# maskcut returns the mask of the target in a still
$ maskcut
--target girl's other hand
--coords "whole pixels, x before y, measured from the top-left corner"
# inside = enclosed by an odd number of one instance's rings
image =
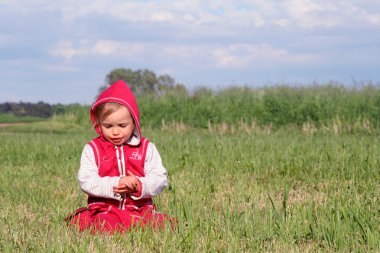
[[[128,176],[124,176],[119,180],[118,185],[113,187],[113,191],[116,193],[128,193],[126,194],[134,193],[138,192],[140,188],[139,181],[139,180],[133,173],[128,170],[128,172],[127,170]]]

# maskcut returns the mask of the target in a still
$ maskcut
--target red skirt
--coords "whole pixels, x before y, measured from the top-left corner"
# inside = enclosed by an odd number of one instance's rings
[[[65,219],[69,225],[73,225],[81,231],[88,230],[92,233],[99,232],[106,232],[111,234],[115,232],[123,233],[132,227],[139,226],[143,227],[148,226],[155,228],[164,228],[166,222],[171,222],[173,227],[174,218],[170,219],[167,215],[156,212],[154,205],[145,205],[141,207],[131,206],[127,206],[125,210],[119,209],[117,206],[101,202],[96,202],[88,205],[89,206],[80,208],[66,218]]]

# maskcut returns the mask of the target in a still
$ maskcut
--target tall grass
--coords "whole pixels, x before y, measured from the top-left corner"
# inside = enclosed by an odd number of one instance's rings
[[[301,86],[281,86],[257,88],[239,87],[232,87],[218,91],[214,91],[203,88],[198,90],[191,96],[183,96],[143,97],[138,100],[142,113],[143,125],[160,126],[163,122],[178,122],[195,127],[207,128],[211,124],[219,124],[238,125],[242,121],[248,124],[254,123],[262,126],[271,125],[276,128],[291,125],[301,126],[307,123],[319,128],[332,125],[339,121],[342,124],[351,126],[365,122],[372,128],[378,128],[380,116],[380,87],[369,84],[358,87],[349,87],[333,83],[325,85]]]
[[[65,226],[63,218],[78,207],[85,205],[85,197],[78,189],[76,178],[82,146],[94,135],[94,131],[81,128],[65,130],[67,125],[60,125],[56,122],[55,131],[51,131],[51,125],[38,125],[40,131],[29,132],[20,126],[0,129],[2,144],[0,148],[0,226],[1,230],[0,245],[1,252],[171,252],[373,252],[380,251],[380,219],[379,206],[380,190],[379,186],[380,146],[378,134],[338,134],[317,132],[311,136],[292,127],[270,132],[222,132],[188,128],[183,131],[163,130],[144,128],[143,133],[157,145],[169,174],[170,185],[162,194],[155,198],[159,211],[170,214],[178,219],[178,228],[173,231],[169,228],[159,231],[134,229],[128,234],[110,236],[79,233]]]
[[[278,129],[283,127],[295,126],[312,132],[316,129],[320,130],[334,128],[336,132],[354,132],[358,130],[368,132],[379,128],[380,112],[380,86],[369,83],[350,87],[335,83],[329,83],[324,85],[296,86],[279,85],[271,87],[250,88],[246,87],[231,87],[216,91],[205,88],[199,88],[190,95],[184,93],[176,94],[171,93],[161,96],[146,96],[138,98],[141,115],[142,125],[156,128],[176,123],[184,126],[200,128],[213,128],[224,125],[234,127],[246,125]],[[54,107],[54,121],[90,126],[88,114],[90,107],[73,104],[71,105],[60,105]],[[0,115],[0,121],[11,121],[4,115]]]

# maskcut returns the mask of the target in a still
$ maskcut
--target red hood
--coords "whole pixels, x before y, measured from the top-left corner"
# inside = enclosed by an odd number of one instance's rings
[[[101,93],[95,102],[92,106],[90,112],[92,122],[97,133],[103,138],[103,136],[100,127],[96,123],[94,112],[96,107],[104,103],[109,102],[113,102],[118,103],[126,107],[129,111],[134,120],[135,124],[135,130],[138,134],[138,139],[142,138],[141,137],[140,124],[140,114],[136,100],[134,95],[128,85],[124,81],[120,80],[114,83],[109,87]]]

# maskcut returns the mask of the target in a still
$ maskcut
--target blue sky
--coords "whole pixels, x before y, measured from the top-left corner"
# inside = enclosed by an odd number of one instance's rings
[[[159,0],[155,1],[99,0],[88,1],[80,0],[51,1],[43,0],[20,0],[14,1],[0,0],[0,102],[10,101],[89,104],[93,101],[98,89],[105,81],[105,76],[114,68],[149,69],[159,75],[168,74],[191,89],[201,86],[221,88],[233,85],[247,85],[255,87],[280,83],[305,85],[315,82],[339,81],[349,85],[355,82],[380,82],[380,0],[349,0],[341,1],[319,0],[248,0],[244,1],[222,0],[209,1],[185,0],[179,1]]]

